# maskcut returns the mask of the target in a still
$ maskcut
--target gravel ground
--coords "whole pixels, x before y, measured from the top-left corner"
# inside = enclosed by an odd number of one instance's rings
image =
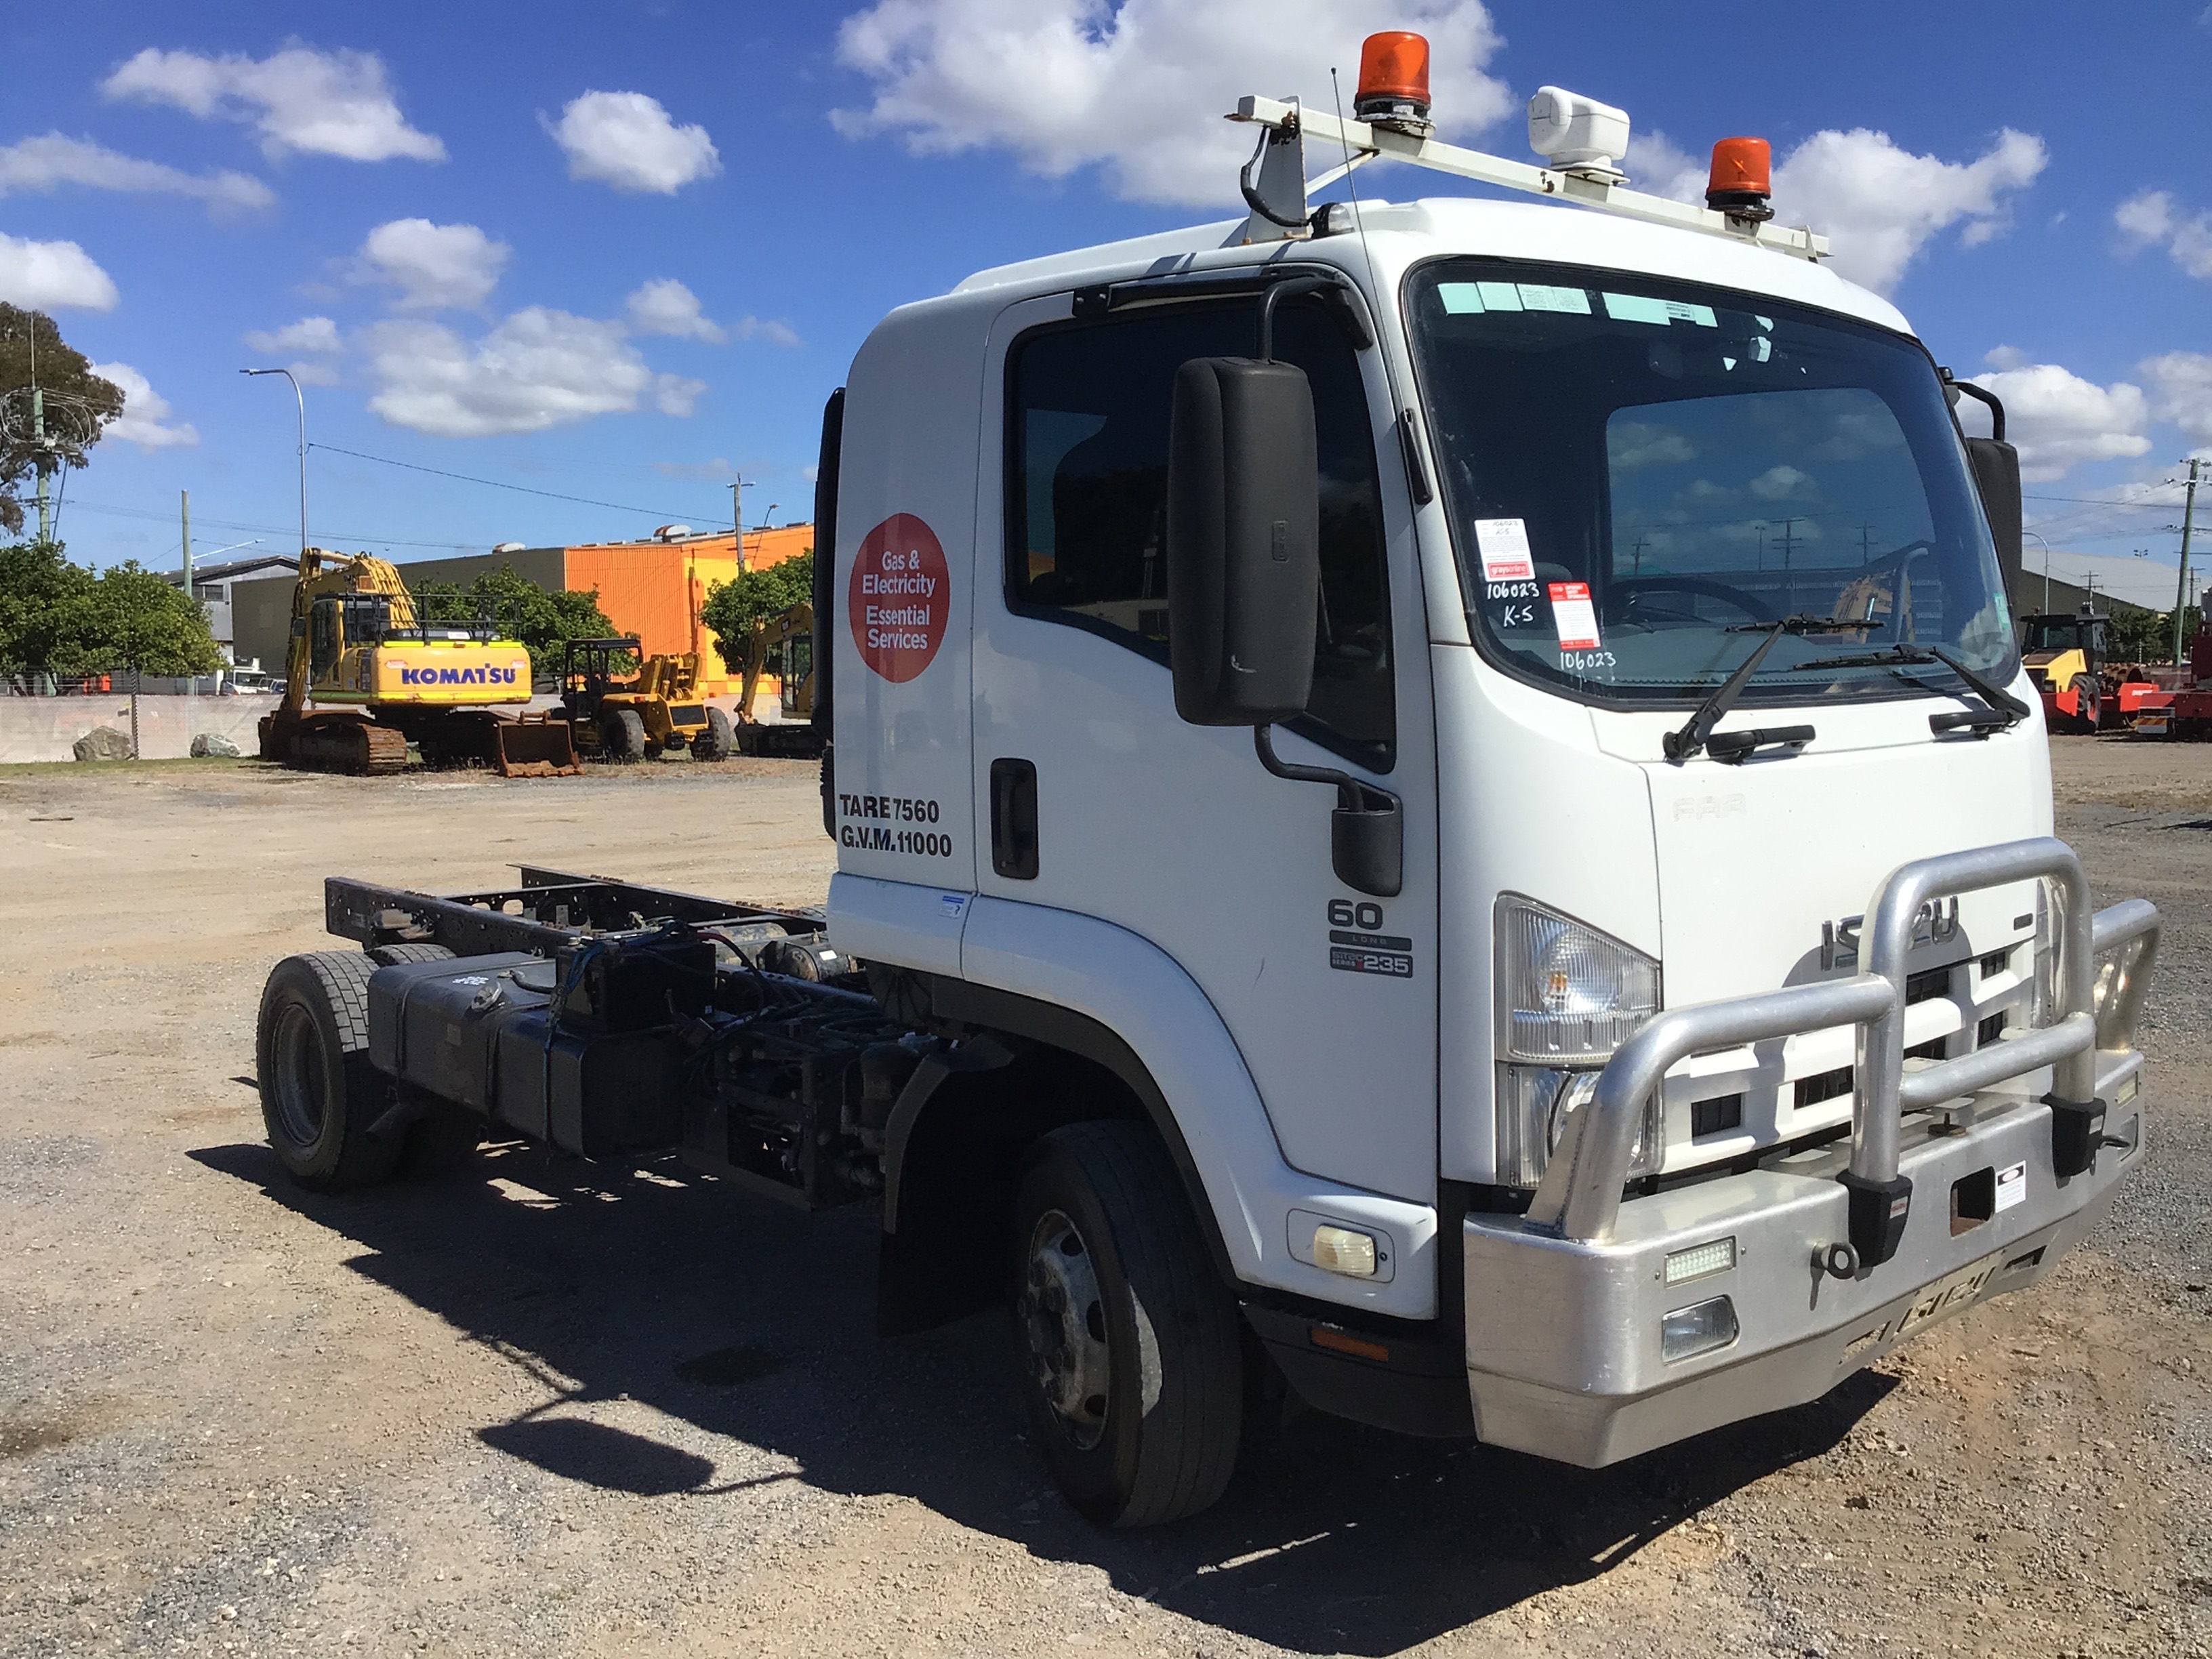
[[[319,876],[330,870],[446,889],[497,883],[517,857],[772,902],[818,900],[830,866],[810,769],[753,762],[513,784],[473,775],[349,781],[230,766],[0,775],[0,1653],[1154,1654],[2000,1656],[2212,1654],[2212,750],[2059,739],[2060,831],[2082,850],[2101,897],[2148,895],[2166,912],[2166,954],[2149,1013],[2153,1148],[2108,1224],[2043,1287],[1969,1312],[1821,1401],[1595,1474],[1474,1447],[1424,1445],[1311,1415],[1287,1425],[1211,1515],[1152,1534],[1102,1534],[1065,1510],[1026,1445],[996,1318],[888,1343],[872,1335],[871,1216],[808,1218],[667,1168],[623,1172],[506,1149],[454,1177],[345,1199],[302,1196],[277,1182],[251,1090],[252,1010],[269,963],[322,944]]]

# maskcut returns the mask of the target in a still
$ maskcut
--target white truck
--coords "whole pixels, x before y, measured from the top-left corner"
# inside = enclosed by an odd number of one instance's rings
[[[1229,1481],[1246,1419],[1286,1399],[1413,1434],[1464,1436],[1591,1467],[1820,1395],[1934,1319],[2043,1279],[2142,1161],[2146,1109],[2134,1036],[2159,930],[2142,900],[2093,913],[2079,860],[2052,833],[2048,747],[2005,601],[2021,524],[2017,466],[2002,439],[1965,436],[1952,383],[1891,305],[1821,265],[1820,239],[1767,216],[1762,145],[1724,140],[1706,209],[1634,194],[1620,179],[1626,117],[1549,88],[1531,107],[1541,168],[1436,142],[1413,37],[1378,37],[1352,120],[1255,98],[1248,217],[988,270],[881,321],[824,416],[816,602],[824,824],[838,848],[826,912],[772,909],[529,867],[509,890],[443,896],[333,878],[328,925],[367,948],[288,958],[264,993],[258,1073],[273,1147],[306,1185],[359,1184],[495,1133],[621,1160],[660,1157],[807,1205],[881,1204],[880,1318],[892,1334],[1009,1303],[1037,1443],[1069,1499],[1103,1522],[1153,1523],[1205,1508]],[[1379,155],[1571,201],[1307,204],[1306,146],[1353,167]]]

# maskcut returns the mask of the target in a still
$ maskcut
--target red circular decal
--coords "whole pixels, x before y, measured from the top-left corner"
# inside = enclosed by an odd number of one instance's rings
[[[949,574],[945,555],[937,537],[920,517],[896,513],[868,532],[859,547],[849,584],[848,610],[851,629],[863,662],[878,674],[892,682],[903,682],[919,676],[931,663],[945,637],[950,607]]]

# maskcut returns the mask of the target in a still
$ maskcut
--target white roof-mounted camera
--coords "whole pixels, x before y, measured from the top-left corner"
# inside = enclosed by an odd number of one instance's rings
[[[1528,104],[1528,125],[1530,148],[1554,167],[1578,177],[1613,184],[1626,183],[1626,177],[1616,163],[1626,152],[1631,131],[1629,117],[1623,110],[1548,84],[1539,88]]]

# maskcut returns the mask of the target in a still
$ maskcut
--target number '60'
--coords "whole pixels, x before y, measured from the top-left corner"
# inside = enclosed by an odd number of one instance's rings
[[[1382,927],[1384,912],[1380,905],[1371,902],[1354,902],[1345,898],[1328,902],[1327,915],[1330,926],[1340,927],[1355,927],[1371,931]]]

